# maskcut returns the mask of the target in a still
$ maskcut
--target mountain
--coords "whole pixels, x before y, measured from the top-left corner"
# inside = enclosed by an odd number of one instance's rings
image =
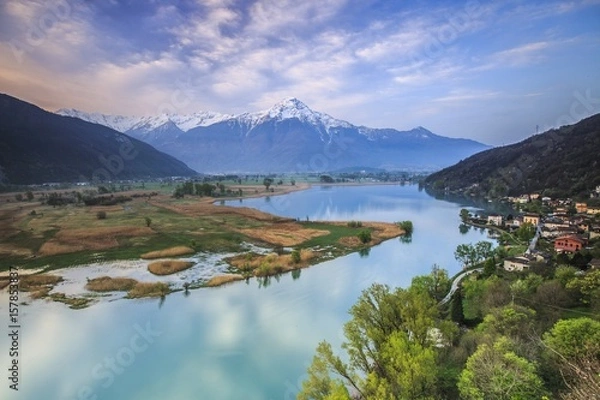
[[[455,165],[430,175],[425,181],[425,185],[435,190],[443,190],[455,192],[465,192],[477,195],[496,197],[544,191],[543,193],[551,197],[586,196],[600,184],[600,113],[572,125],[551,130],[531,137],[518,143],[481,152],[462,161]]]
[[[209,173],[226,172],[293,172],[324,171],[358,166],[391,169],[411,168],[432,170],[441,168],[490,147],[472,140],[448,138],[436,135],[421,126],[406,132],[393,129],[376,129],[355,125],[312,110],[298,99],[288,98],[261,112],[234,115],[203,112],[187,115],[166,114],[152,117],[132,117],[89,114],[71,109],[61,109],[57,113],[108,126],[144,141],[185,162],[196,170]]]
[[[46,111],[33,105],[4,94],[0,94],[0,184],[29,184],[49,182],[78,181],[95,179],[114,180],[176,176],[191,176],[197,174],[182,162],[157,150],[148,144],[106,127],[76,118],[61,116]]]

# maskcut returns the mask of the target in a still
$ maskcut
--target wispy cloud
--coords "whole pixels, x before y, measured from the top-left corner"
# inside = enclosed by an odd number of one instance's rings
[[[592,67],[600,62],[596,49],[600,32],[591,15],[600,13],[600,0],[483,2],[470,0],[462,3],[408,1],[404,2],[295,1],[255,0],[241,2],[232,0],[172,1],[140,3],[115,0],[108,2],[72,2],[61,0],[5,0],[0,6],[0,89],[49,108],[74,107],[92,111],[149,114],[166,107],[173,111],[186,112],[208,109],[225,112],[251,111],[266,108],[283,97],[297,96],[312,107],[359,124],[408,128],[407,123],[436,126],[450,105],[471,104],[471,113],[479,100],[495,99],[484,103],[501,113],[513,106],[517,95],[533,104],[543,98],[565,103],[576,87],[595,88],[600,84],[600,74]],[[542,63],[553,79],[543,77],[538,67]],[[563,61],[578,56],[578,62],[569,64]],[[543,92],[544,96],[524,96]],[[418,122],[413,115],[427,120]]]

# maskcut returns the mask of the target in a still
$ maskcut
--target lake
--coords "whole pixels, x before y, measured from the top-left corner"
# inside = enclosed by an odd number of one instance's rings
[[[464,234],[459,233],[459,212],[462,205],[434,199],[416,186],[385,185],[381,186],[321,186],[287,195],[227,202],[231,205],[252,207],[285,216],[313,220],[414,221],[414,233],[410,244],[394,239],[372,248],[368,255],[355,253],[302,270],[299,275],[286,274],[264,283],[254,279],[217,288],[193,290],[187,295],[181,292],[171,294],[164,300],[119,300],[102,302],[83,310],[72,310],[61,304],[38,301],[20,307],[20,378],[18,394],[8,389],[8,296],[6,291],[0,292],[0,312],[5,332],[0,337],[0,365],[3,372],[0,399],[193,399],[213,399],[278,400],[295,398],[319,340],[327,340],[337,347],[342,341],[342,326],[348,319],[348,310],[363,290],[375,282],[396,286],[407,286],[415,275],[428,274],[434,262],[454,275],[461,268],[452,255],[456,245],[485,239],[485,234],[473,229]]]

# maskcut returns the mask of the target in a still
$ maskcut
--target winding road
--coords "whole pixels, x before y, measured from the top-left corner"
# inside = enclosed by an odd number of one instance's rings
[[[439,305],[443,305],[447,303],[452,297],[456,290],[457,290],[461,280],[468,275],[474,272],[478,272],[483,271],[483,268],[474,268],[476,269],[467,270],[460,274],[453,280],[450,291],[448,293],[440,302]]]

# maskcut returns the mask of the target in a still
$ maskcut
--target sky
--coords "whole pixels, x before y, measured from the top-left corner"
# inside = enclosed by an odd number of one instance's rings
[[[233,114],[265,110],[284,98],[296,97],[315,110],[358,125],[405,130],[421,126],[443,136],[471,138],[494,146],[512,143],[548,129],[572,123],[600,111],[600,0],[546,1],[487,1],[263,0],[251,1],[217,0],[148,1],[0,0],[0,91],[52,111],[63,108],[122,115],[149,115],[211,111]]]

